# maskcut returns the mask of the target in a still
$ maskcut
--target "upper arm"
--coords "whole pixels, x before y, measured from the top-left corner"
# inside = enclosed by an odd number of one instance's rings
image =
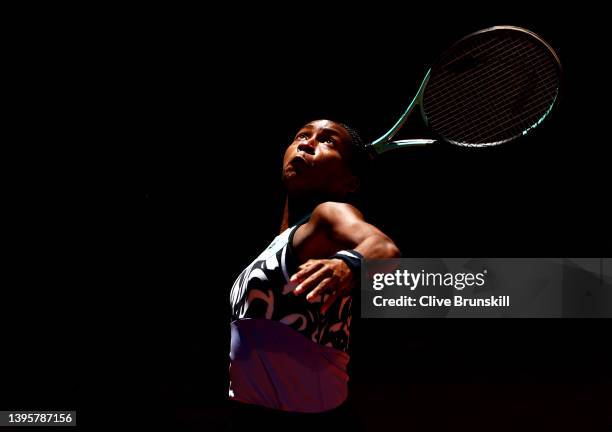
[[[366,222],[361,212],[353,206],[345,203],[328,202],[317,205],[308,223],[299,228],[294,237],[294,245],[302,262],[311,258],[322,258],[327,257],[343,249],[356,249],[368,259],[368,254],[375,256],[386,253],[392,256],[397,256],[400,251],[396,252],[390,249],[397,249],[393,241],[375,226]],[[385,247],[389,250],[382,251]]]

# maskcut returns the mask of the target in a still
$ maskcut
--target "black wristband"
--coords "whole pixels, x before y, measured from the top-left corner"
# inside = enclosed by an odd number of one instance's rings
[[[340,259],[344,261],[352,271],[355,277],[360,277],[361,271],[361,264],[363,257],[360,253],[353,250],[341,250],[335,254],[330,257],[330,259]]]

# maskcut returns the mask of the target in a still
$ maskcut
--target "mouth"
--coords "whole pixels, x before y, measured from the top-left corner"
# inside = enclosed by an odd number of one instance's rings
[[[309,161],[304,157],[300,155],[296,155],[290,162],[291,165],[297,168],[309,168],[313,166],[312,162]]]

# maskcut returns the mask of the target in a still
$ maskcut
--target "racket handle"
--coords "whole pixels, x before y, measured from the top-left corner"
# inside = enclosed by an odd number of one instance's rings
[[[370,159],[372,159],[385,152],[402,148],[408,147],[428,145],[437,142],[437,140],[431,139],[409,139],[407,140],[403,140],[391,141],[383,144],[373,145],[368,146]]]
[[[399,148],[400,147],[409,146],[428,145],[437,142],[437,140],[433,139],[410,139],[408,140],[403,140],[393,141],[389,144],[393,144],[395,145]]]

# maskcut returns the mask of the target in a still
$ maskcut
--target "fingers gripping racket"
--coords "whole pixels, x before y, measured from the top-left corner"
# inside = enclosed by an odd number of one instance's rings
[[[437,61],[426,74],[413,100],[392,128],[379,138],[368,145],[370,155],[374,157],[388,151],[409,146],[431,144],[441,140],[460,146],[477,147],[492,146],[508,142],[525,135],[541,124],[550,113],[558,98],[561,82],[561,65],[556,53],[541,37],[526,29],[510,26],[497,26],[473,33],[458,41],[442,54]],[[416,107],[420,106],[421,114],[426,126],[432,131],[435,139],[392,140]]]

